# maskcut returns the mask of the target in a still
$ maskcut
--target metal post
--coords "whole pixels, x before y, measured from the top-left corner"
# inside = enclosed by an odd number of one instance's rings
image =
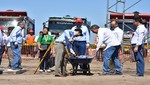
[[[148,52],[150,48],[149,49],[149,44],[150,40],[149,42],[150,38],[149,40],[150,36],[150,17],[149,19],[147,29],[148,29],[147,38],[147,44]]]
[[[118,11],[118,0],[116,0],[117,4],[116,5],[116,14]]]
[[[143,0],[140,0],[138,1],[132,5],[125,9],[125,11],[126,11],[131,8],[137,4],[141,1]]]
[[[123,7],[123,19],[122,26],[123,32],[126,32],[125,31],[125,30],[124,27],[125,29],[124,23],[125,25],[125,6],[126,0],[124,0]],[[122,44],[125,42],[122,41],[123,43],[121,43],[122,49],[121,47],[122,53],[122,59],[121,64],[122,62],[122,66],[123,68],[124,56],[124,44]],[[122,39],[124,38],[124,34],[125,33],[123,33],[123,35]]]
[[[109,10],[109,0],[107,0],[107,6],[106,11],[107,9],[106,16],[106,27],[108,27],[108,22]]]

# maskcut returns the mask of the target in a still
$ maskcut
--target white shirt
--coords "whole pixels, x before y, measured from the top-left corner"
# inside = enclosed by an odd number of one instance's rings
[[[1,30],[0,31],[0,46],[2,46],[6,45],[6,39],[7,35]]]
[[[123,35],[123,30],[118,27],[117,27],[113,30],[111,31],[113,32],[115,36],[118,40],[121,46]]]
[[[9,40],[10,36],[8,36],[7,35],[6,40],[7,47],[10,47],[10,38]]]
[[[145,38],[147,34],[147,30],[144,25],[141,25],[137,26],[137,27],[136,31],[135,31],[133,36],[131,40],[131,44],[133,44],[140,45],[144,43],[144,38]]]
[[[39,37],[39,35],[35,37],[34,42],[38,42],[37,41]]]
[[[91,43],[90,42],[89,37],[89,31],[87,27],[83,25],[79,28],[80,30],[81,28],[83,36],[74,37],[73,40],[78,41],[86,41],[87,44]],[[75,26],[71,29],[74,31],[75,29],[79,29],[76,27],[78,26]]]
[[[103,42],[106,46],[107,47],[103,50],[105,50],[110,47],[112,46],[116,46],[120,45],[119,41],[118,40],[110,29],[106,28],[99,28],[98,33],[98,42],[96,50],[97,50],[101,47],[99,46],[102,46]]]

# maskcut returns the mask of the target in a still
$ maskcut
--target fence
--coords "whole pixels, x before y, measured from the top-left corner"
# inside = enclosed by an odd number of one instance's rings
[[[25,44],[22,45],[21,54],[26,54],[28,57],[29,53],[32,57],[36,57],[35,56],[38,50],[37,45],[36,43],[32,44],[23,43]]]

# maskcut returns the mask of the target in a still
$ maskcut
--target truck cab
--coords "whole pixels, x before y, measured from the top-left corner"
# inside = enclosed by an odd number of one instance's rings
[[[71,17],[70,15],[66,15],[65,17],[49,17],[48,21],[44,22],[43,25],[44,27],[48,27],[48,28],[51,33],[51,35],[55,35],[53,36],[57,35],[60,35],[63,31],[67,29],[71,29],[72,27],[76,25],[76,18]],[[83,25],[87,26],[89,28],[90,27],[90,23],[89,20],[88,22],[86,18],[82,18],[83,22]]]

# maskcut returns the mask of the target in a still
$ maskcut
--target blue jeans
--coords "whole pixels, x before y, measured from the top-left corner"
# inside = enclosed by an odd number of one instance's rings
[[[12,69],[14,69],[19,68],[21,59],[21,44],[18,44],[18,48],[15,48],[15,46],[13,42],[10,43],[11,47],[14,57],[14,59],[11,65]]]
[[[0,66],[2,61],[2,56],[4,52],[5,48],[5,46],[1,46],[0,49]]]
[[[103,72],[108,73],[110,72],[110,66],[109,68],[111,58],[114,53],[116,49],[116,47],[114,46],[112,46],[108,48],[104,51],[104,59],[103,68]]]
[[[115,46],[116,50],[114,52],[112,56],[112,59],[114,63],[115,68],[117,73],[122,73],[122,69],[120,64],[121,64],[118,57],[119,56],[118,53],[119,55],[120,46],[119,44],[119,46]]]
[[[136,62],[136,69],[137,75],[142,76],[144,75],[144,66],[145,68],[144,58],[142,54],[143,50],[143,46],[142,45],[138,46],[138,52],[134,52],[134,49],[136,45],[132,45],[132,49],[134,53],[134,55]]]

